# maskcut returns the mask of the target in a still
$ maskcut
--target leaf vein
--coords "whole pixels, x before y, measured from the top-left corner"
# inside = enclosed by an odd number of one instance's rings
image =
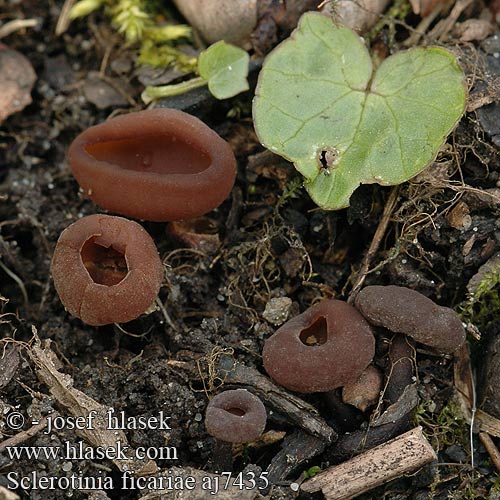
[[[352,93],[349,91],[336,98],[333,102],[331,102],[324,108],[318,112],[314,115],[305,120],[301,120],[302,124],[296,132],[282,143],[284,147],[289,141],[290,141],[297,137],[297,136],[310,121],[313,120],[319,116],[324,113],[330,108],[339,102],[344,97]]]
[[[266,97],[261,96],[260,98],[269,101],[269,105],[271,106],[284,115],[296,121],[299,121],[300,123],[304,123],[305,121],[288,113],[283,110],[269,99]]]
[[[391,94],[377,93],[379,95],[383,97],[391,97],[399,93],[415,82],[415,80],[423,78],[431,75],[436,73],[444,71],[448,67],[444,67],[427,73],[419,74],[413,76],[402,86]]]
[[[361,107],[361,111],[360,116],[353,133],[351,142],[344,152],[342,157],[344,157],[355,142],[356,141],[356,137],[358,133],[363,119],[366,106],[366,102],[369,94],[365,93],[364,99]],[[334,187],[334,182],[330,182],[330,185],[328,190],[327,201],[330,197]]]
[[[272,68],[267,68],[267,71],[271,71],[279,74],[288,78],[297,77],[312,81],[318,81],[336,85],[349,88],[354,91],[360,91],[352,88],[345,82],[341,82],[332,80],[325,78],[316,77],[310,76],[305,73],[286,73],[280,70]]]
[[[397,119],[396,115],[394,111],[390,105],[386,100],[385,102],[387,107],[389,110],[394,122],[394,126],[396,135],[397,135],[399,148],[400,152],[400,158],[401,166],[403,169],[405,173],[406,176],[408,172],[408,171],[405,164],[403,154],[402,137],[400,133],[399,127],[399,123]]]

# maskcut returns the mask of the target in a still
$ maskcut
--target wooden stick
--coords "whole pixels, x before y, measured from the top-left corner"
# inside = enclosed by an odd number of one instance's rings
[[[341,464],[328,469],[301,485],[301,489],[306,492],[315,492],[321,489],[326,500],[348,500],[368,491],[382,484],[406,474],[417,470],[426,464],[436,459],[437,455],[423,434],[421,426],[416,428],[390,441],[361,454],[356,457]]]
[[[348,303],[353,303],[365,280],[367,275],[369,274],[369,269],[372,261],[380,246],[385,234],[398,198],[398,186],[394,186],[391,191],[384,207],[383,213],[376,230],[373,238],[366,254],[364,258],[360,269],[357,275],[351,291],[348,298]]]
[[[5,37],[19,30],[23,29],[37,26],[40,22],[36,19],[18,19],[7,22],[0,27],[0,39]]]
[[[0,452],[2,452],[8,447],[13,447],[17,446],[25,441],[30,438],[34,436],[44,429],[47,425],[48,421],[48,417],[43,417],[38,424],[36,424],[24,431],[22,431],[15,435],[7,439],[0,443]]]
[[[485,448],[490,456],[491,460],[499,472],[500,470],[500,453],[498,449],[491,438],[487,433],[483,432],[479,432],[479,437]]]
[[[60,13],[56,26],[55,31],[55,35],[58,36],[62,35],[68,28],[71,21],[70,21],[69,17],[69,13],[74,4],[76,0],[65,0]]]

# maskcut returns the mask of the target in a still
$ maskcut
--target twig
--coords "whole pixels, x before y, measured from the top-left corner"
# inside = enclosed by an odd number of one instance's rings
[[[21,292],[26,306],[29,304],[29,301],[25,285],[19,276],[12,271],[0,260],[0,268],[9,276],[14,280],[20,289]]]
[[[417,470],[428,463],[436,459],[437,455],[423,434],[422,427],[418,427],[394,439],[341,464],[328,469],[301,485],[302,491],[311,492],[322,490],[326,500],[347,500],[353,498],[378,486],[403,475]]]
[[[275,485],[284,480],[294,472],[303,469],[304,463],[310,460],[323,452],[326,446],[325,441],[311,435],[297,428],[291,435],[286,438],[282,445],[282,448],[273,458],[267,469],[269,482],[270,485]],[[267,493],[268,489],[260,493],[262,494]]]
[[[462,12],[470,5],[475,1],[473,0],[457,0],[451,12],[447,18],[439,22],[432,30],[429,34],[429,37],[433,39],[438,39],[438,41],[443,42],[445,37],[451,30],[456,23]]]
[[[500,473],[500,453],[498,449],[491,438],[488,434],[484,432],[480,432],[479,437],[490,457],[493,463]]]
[[[179,331],[179,329],[174,323],[170,317],[165,307],[159,298],[156,298],[156,303],[168,325],[175,331]]]
[[[369,271],[370,263],[377,252],[387,229],[393,211],[398,197],[398,186],[392,187],[392,189],[385,205],[381,220],[380,221],[368,250],[365,256],[361,267],[356,277],[356,279],[352,289],[349,295],[348,302],[352,303],[363,284]]]
[[[0,39],[1,39],[15,32],[25,28],[28,28],[37,26],[39,22],[37,19],[17,19],[8,22],[4,24],[0,27]]]
[[[418,25],[415,30],[404,43],[404,47],[412,47],[418,44],[420,40],[425,34],[428,29],[440,13],[443,7],[442,5],[438,3],[432,12],[422,19]]]
[[[122,97],[128,102],[130,106],[134,107],[138,105],[134,98],[127,93],[114,79],[102,74],[99,74],[99,79],[106,83],[114,89]]]
[[[7,439],[0,443],[0,452],[2,452],[8,447],[12,447],[17,446],[37,434],[47,426],[48,421],[48,417],[43,417],[38,424],[34,425],[28,429],[17,434]]]
[[[474,372],[475,371],[471,370],[471,384],[472,390],[471,413],[471,419],[469,429],[470,450],[471,456],[471,466],[474,470],[475,465],[474,458],[474,426],[476,413],[477,409],[476,404],[476,392],[475,383]]]
[[[65,0],[64,4],[61,10],[56,26],[55,31],[55,36],[59,36],[65,32],[69,26],[71,21],[69,17],[70,11],[74,4],[76,0]]]

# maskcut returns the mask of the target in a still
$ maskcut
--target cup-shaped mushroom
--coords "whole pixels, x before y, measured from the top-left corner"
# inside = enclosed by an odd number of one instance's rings
[[[86,195],[98,205],[112,212],[144,220],[159,221],[171,221],[191,218],[208,212],[220,205],[228,196],[234,184],[236,173],[236,162],[231,147],[214,131],[197,118],[181,111],[170,109],[153,109],[115,117],[101,124],[89,128],[80,134],[70,146],[67,157],[73,174]]]
[[[253,441],[259,438],[263,432],[265,428],[267,417],[266,411],[264,405],[258,397],[246,390],[242,389],[229,390],[216,395],[209,403],[207,407],[205,419],[205,425],[208,433],[217,439],[227,442],[236,443],[244,443]]]
[[[376,404],[379,400],[383,386],[383,374],[378,368],[372,365],[369,365],[355,382],[345,385],[342,389],[342,399],[344,403],[347,403],[355,407],[364,412],[370,407]]]
[[[79,318],[86,324],[97,326],[117,322],[125,322],[133,320],[149,309],[157,297],[163,278],[163,266],[152,238],[138,223],[119,217],[98,214],[85,217],[72,224],[62,232],[55,249],[52,261],[51,268],[54,284],[61,301],[70,314]]]
[[[343,301],[330,299],[313,306],[284,324],[265,342],[263,352],[263,364],[268,374],[279,384],[291,390],[304,393],[325,392],[355,382],[374,357],[375,340],[370,326],[356,309]]]
[[[415,340],[430,347],[443,354],[452,353],[462,346],[465,341],[466,333],[461,321],[457,314],[450,308],[437,305],[430,299],[418,292],[405,287],[391,285],[387,286],[368,286],[361,290],[357,296],[355,302],[356,307],[371,324],[386,328],[394,332],[406,334]]]

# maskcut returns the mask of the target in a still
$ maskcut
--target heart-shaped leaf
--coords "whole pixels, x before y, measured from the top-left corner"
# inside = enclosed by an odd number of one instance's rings
[[[306,189],[317,204],[326,209],[339,209],[348,205],[350,196],[360,183],[399,184],[413,177],[433,161],[439,149],[464,112],[466,97],[464,76],[453,54],[441,47],[416,48],[390,56],[374,71],[370,56],[361,38],[346,27],[335,25],[330,18],[317,13],[305,13],[293,35],[269,54],[260,73],[253,110],[255,127],[260,140],[268,148],[292,162],[306,179]]]
[[[240,48],[222,41],[219,41],[208,48],[200,54],[198,65],[198,70],[201,77],[208,81],[208,86],[211,93],[218,99],[227,99],[249,89],[247,78],[248,72],[249,56],[247,52]]]

